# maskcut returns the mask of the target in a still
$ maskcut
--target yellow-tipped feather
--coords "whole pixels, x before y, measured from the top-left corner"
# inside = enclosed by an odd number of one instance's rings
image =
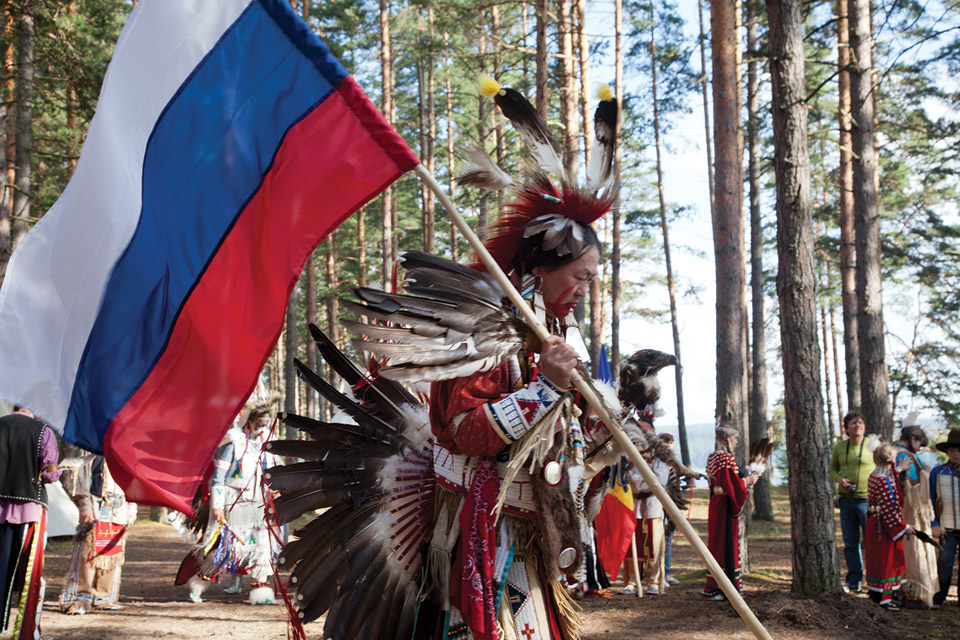
[[[491,97],[497,94],[501,91],[501,86],[493,77],[486,75],[481,77],[479,90],[482,95],[489,97]]]
[[[599,99],[605,101],[609,101],[613,99],[611,88],[608,84],[603,84],[605,85],[600,86],[598,90],[597,95]]]

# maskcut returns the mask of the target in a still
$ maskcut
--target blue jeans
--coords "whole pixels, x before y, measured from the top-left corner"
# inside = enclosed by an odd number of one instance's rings
[[[954,564],[960,544],[960,530],[953,530],[949,531],[943,530],[941,539],[944,543],[944,547],[940,552],[938,560],[939,586],[939,592],[935,594],[933,600],[935,604],[942,604],[946,598],[951,584]]]
[[[847,569],[845,584],[851,590],[859,589],[863,576],[861,542],[865,535],[868,499],[852,499],[841,496],[839,500],[841,530],[844,547],[844,553]]]
[[[665,536],[665,549],[664,572],[664,576],[671,576],[671,570],[672,546],[674,531],[671,530],[670,534]]]

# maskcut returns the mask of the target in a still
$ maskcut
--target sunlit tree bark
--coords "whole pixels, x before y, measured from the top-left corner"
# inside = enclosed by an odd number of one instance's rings
[[[851,73],[851,96],[853,167],[853,183],[856,237],[856,272],[858,335],[861,384],[861,410],[869,433],[879,433],[884,440],[890,441],[893,436],[893,424],[888,393],[889,382],[885,353],[881,284],[880,222],[877,195],[877,156],[875,144],[875,94],[873,80],[871,17],[870,0],[849,0],[848,9],[850,24],[850,45],[853,62]]]
[[[830,449],[824,426],[820,382],[820,352],[817,338],[814,261],[804,64],[803,25],[800,0],[768,0],[767,5],[774,133],[774,163],[777,187],[777,241],[779,266],[777,280],[780,313],[787,451],[790,470],[791,538],[792,548],[792,590],[799,593],[814,594],[839,588],[839,580],[831,484],[828,469]]]

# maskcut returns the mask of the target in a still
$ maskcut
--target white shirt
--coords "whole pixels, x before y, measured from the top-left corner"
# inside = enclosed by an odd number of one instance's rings
[[[652,495],[642,501],[637,501],[636,507],[636,517],[641,517],[642,513],[641,509],[645,502],[647,518],[662,518],[664,515],[664,509],[660,502]],[[649,465],[654,474],[661,485],[665,485],[669,479],[670,467],[664,462],[658,458],[654,458]],[[651,490],[641,475],[638,469],[631,467],[630,474],[631,482],[635,491],[640,492],[649,492]]]

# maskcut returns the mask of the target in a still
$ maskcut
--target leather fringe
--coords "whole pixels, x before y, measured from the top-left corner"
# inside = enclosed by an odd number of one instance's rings
[[[522,558],[531,563],[537,559],[538,551],[536,543],[539,537],[539,526],[536,520],[517,516],[506,518],[505,523],[511,527],[514,541],[516,546],[515,553],[515,557]],[[500,532],[498,527],[498,537],[497,544],[500,544],[499,536]]]
[[[459,515],[464,503],[464,494],[454,492],[438,486],[435,490],[435,507],[433,535],[426,561],[424,593],[433,597],[443,611],[450,611],[450,579],[452,563],[452,551],[460,535]]]
[[[568,640],[579,640],[583,625],[583,621],[579,614],[582,609],[563,586],[557,578],[550,581],[550,588],[558,617],[558,621],[562,629],[564,638]]]
[[[108,571],[122,565],[125,559],[125,552],[121,552],[117,554],[106,556],[95,556],[93,560],[93,565],[96,569]]]

